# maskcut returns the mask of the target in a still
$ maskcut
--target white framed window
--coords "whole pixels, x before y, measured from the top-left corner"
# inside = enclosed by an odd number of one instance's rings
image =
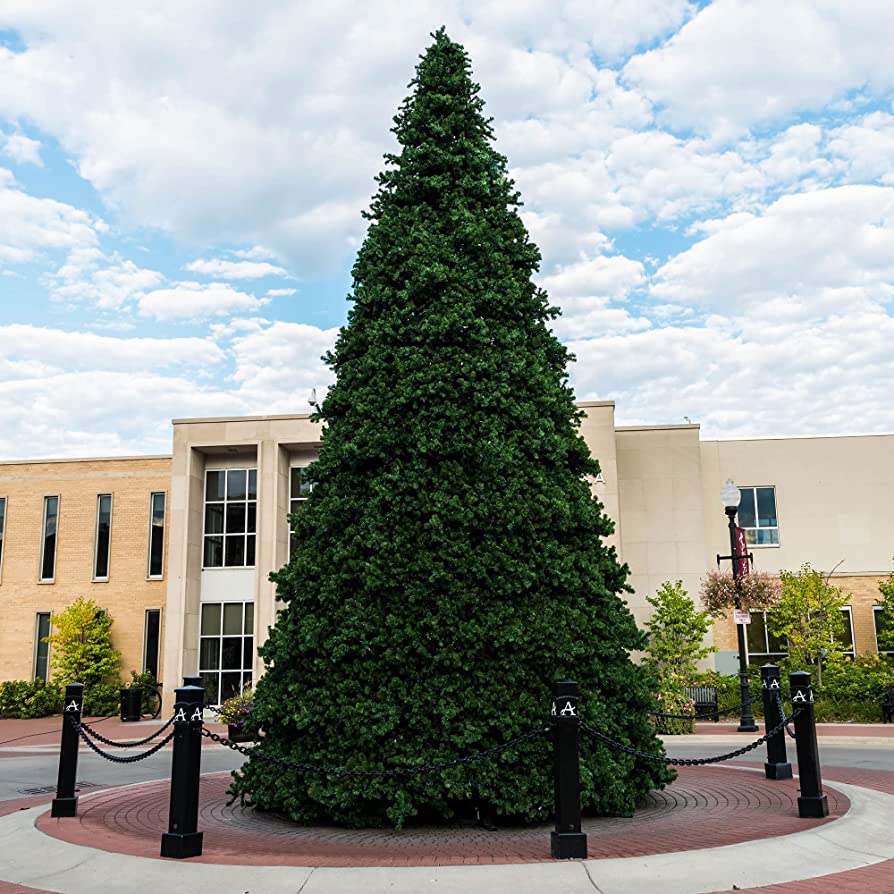
[[[205,481],[205,497],[203,563],[203,568],[240,567],[255,567],[255,557],[257,513],[257,469],[231,469],[207,470]]]
[[[894,650],[886,650],[882,649],[879,643],[880,634],[884,631],[890,630],[894,624],[894,619],[890,618],[881,606],[873,606],[873,613],[874,627],[876,642],[877,653],[881,654],[894,655]]]
[[[846,606],[841,609],[846,621],[844,631],[839,639],[843,647],[843,654],[851,657],[855,656],[853,619],[852,610],[850,606]]]
[[[741,498],[738,510],[738,525],[744,529],[748,546],[779,546],[779,530],[774,486],[750,486],[740,488]]]
[[[4,549],[5,523],[6,515],[7,497],[3,496],[0,499],[0,582],[2,582],[3,555]]]
[[[49,660],[49,643],[45,641],[50,634],[51,612],[37,612],[36,617],[34,655],[34,679],[48,680]]]
[[[97,502],[94,547],[94,560],[93,581],[109,581],[111,523],[112,519],[112,494],[97,494]]]
[[[219,602],[215,603],[202,603],[200,622],[199,669],[205,691],[206,704],[217,705],[251,685],[254,659],[254,639],[253,634],[254,602]]]
[[[144,641],[142,670],[150,672],[157,681],[158,677],[160,636],[160,609],[146,609],[144,623]]]
[[[59,496],[44,496],[44,505],[41,541],[40,572],[40,583],[53,583],[55,579],[56,550],[58,529],[59,503]]]
[[[150,496],[149,531],[148,538],[148,559],[147,578],[152,579],[161,579],[164,575],[164,549],[166,502],[166,492],[152,492]]]
[[[290,515],[302,510],[314,486],[306,479],[306,467],[290,467],[290,490],[289,511]],[[294,554],[296,546],[296,536],[290,524],[289,530],[290,542],[290,555]]]
[[[750,610],[751,623],[746,626],[746,637],[748,660],[757,664],[776,663],[788,655],[788,645],[784,638],[778,637],[771,633],[767,626],[767,611],[762,611]]]

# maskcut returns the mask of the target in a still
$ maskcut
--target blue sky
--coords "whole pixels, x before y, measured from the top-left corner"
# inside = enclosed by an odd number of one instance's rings
[[[98,0],[41,3],[7,0],[0,10],[0,458],[169,451],[172,416],[305,411],[310,393],[331,381],[319,359],[345,318],[352,260],[365,232],[362,217],[392,138],[388,129],[429,33],[441,24],[467,46],[502,150],[525,200],[524,216],[544,258],[540,279],[564,313],[555,330],[577,356],[571,377],[580,399],[614,399],[619,423],[699,421],[706,437],[894,431],[890,385],[894,375],[894,61],[889,46],[894,10],[877,2],[734,0],[588,0],[465,3],[336,2],[319,9],[278,0],[251,9],[233,0],[190,6],[166,0],[137,11]]]

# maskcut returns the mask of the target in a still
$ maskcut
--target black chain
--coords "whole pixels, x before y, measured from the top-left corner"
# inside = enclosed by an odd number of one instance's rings
[[[123,757],[116,756],[108,753],[99,748],[90,738],[80,723],[73,716],[68,715],[79,735],[88,746],[92,750],[101,757],[113,763],[126,764],[139,762],[153,755],[170,742],[174,736],[174,732],[169,733],[166,737],[151,748],[142,754]]]
[[[708,758],[673,758],[641,751],[633,748],[615,740],[584,723],[580,727],[590,735],[607,745],[639,758],[669,765],[682,766],[702,766],[729,760],[742,755],[762,745],[770,738],[781,732],[785,725],[785,721],[748,745],[726,754]],[[791,719],[801,711],[800,707],[793,714]]]
[[[787,718],[785,716],[785,711],[780,693],[777,689],[774,693],[783,719],[784,727],[786,733],[790,738],[795,739],[797,734],[790,728],[789,723],[794,716],[794,714]]]
[[[551,728],[545,725],[515,737],[502,744],[468,756],[445,762],[415,767],[404,767],[381,770],[356,770],[344,768],[333,768],[295,762],[287,759],[271,756],[257,750],[242,746],[203,727],[201,731],[202,735],[249,758],[256,758],[294,771],[344,777],[394,777],[415,775],[431,772],[436,772],[481,760],[549,732]]]
[[[655,711],[647,712],[652,716],[668,719],[711,719],[717,716],[729,714],[738,712],[742,707],[742,703],[732,707],[700,714],[672,714]]]
[[[144,739],[134,741],[122,742],[109,739],[98,733],[82,720],[80,725],[83,730],[93,738],[109,746],[125,748],[128,747],[135,747],[146,744],[153,740],[174,722],[173,716],[161,727]]]

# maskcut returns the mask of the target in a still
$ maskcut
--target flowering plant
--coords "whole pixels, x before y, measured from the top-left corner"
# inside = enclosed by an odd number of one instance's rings
[[[253,705],[253,690],[247,687],[240,694],[232,697],[223,702],[220,707],[219,714],[220,720],[224,723],[241,725],[252,713]]]
[[[704,608],[712,617],[720,617],[736,606],[736,596],[740,608],[747,610],[764,610],[774,607],[781,594],[781,583],[764,572],[753,572],[734,580],[732,575],[713,570],[703,579],[700,593]]]

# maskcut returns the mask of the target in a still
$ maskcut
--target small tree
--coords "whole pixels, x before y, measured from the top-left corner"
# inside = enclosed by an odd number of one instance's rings
[[[61,687],[72,682],[84,683],[85,689],[85,700],[90,697],[93,704],[92,690],[108,690],[112,685],[118,686],[120,652],[113,647],[110,632],[113,621],[111,617],[92,600],[79,597],[75,602],[53,618],[53,634],[45,639],[54,647],[52,655],[53,681]]]
[[[661,681],[683,684],[696,673],[698,661],[717,651],[715,646],[704,646],[704,639],[710,627],[709,613],[698,609],[683,587],[682,580],[674,583],[667,581],[663,583],[654,596],[647,597],[647,601],[653,608],[652,616],[646,624],[648,639],[647,656],[644,663],[655,672]]]
[[[878,630],[878,648],[880,652],[887,651],[894,651],[894,573],[890,573],[886,580],[881,581],[878,586],[882,598],[875,603],[882,609],[883,618]]]
[[[817,685],[821,685],[823,664],[841,657],[843,651],[842,640],[845,629],[845,621],[842,611],[849,597],[838,588],[828,584],[828,577],[804,563],[799,572],[781,571],[782,593],[776,605],[767,615],[767,624],[771,634],[788,639],[790,661],[796,665],[815,665],[817,669]]]

